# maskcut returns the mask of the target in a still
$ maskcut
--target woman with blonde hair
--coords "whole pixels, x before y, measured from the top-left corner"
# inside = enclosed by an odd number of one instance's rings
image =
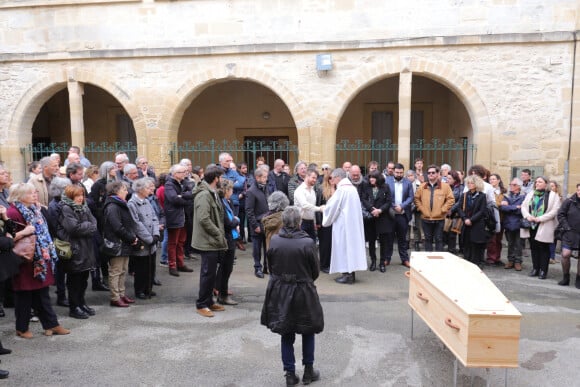
[[[15,242],[24,237],[34,234],[36,238],[35,252],[32,260],[23,262],[20,266],[20,271],[13,279],[13,283],[16,323],[16,335],[23,338],[29,339],[34,336],[29,330],[29,323],[32,309],[35,310],[44,330],[46,336],[70,334],[70,330],[61,327],[51,305],[49,288],[54,282],[54,265],[58,260],[52,239],[49,232],[47,223],[40,210],[36,205],[37,199],[37,193],[34,185],[27,183],[20,183],[12,186],[8,200],[11,204],[6,215],[16,223],[15,234]]]

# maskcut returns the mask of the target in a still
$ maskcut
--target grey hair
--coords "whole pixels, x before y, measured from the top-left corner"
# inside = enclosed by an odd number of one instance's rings
[[[274,191],[268,198],[268,207],[270,211],[279,212],[279,211],[283,211],[289,204],[289,200],[285,194],[281,191]]]
[[[519,178],[513,178],[512,181],[515,181],[516,184],[521,187],[523,184],[522,180]]]
[[[411,170],[407,170],[406,172],[406,176],[413,175],[415,177],[416,177],[416,173],[415,171],[410,169]]]
[[[295,206],[289,206],[284,209],[282,216],[282,220],[284,228],[293,229],[299,229],[301,224],[301,216],[300,209]]]
[[[137,170],[137,166],[134,164],[129,163],[124,166],[123,171],[124,174],[127,174],[133,170]]]
[[[449,170],[449,171],[452,170],[451,166],[448,164],[445,164],[441,165],[440,169],[444,169],[445,168]]]
[[[46,157],[41,158],[39,162],[40,162],[41,168],[43,169],[51,164],[54,159],[50,156],[46,156]]]
[[[261,166],[257,168],[256,169],[254,172],[254,176],[257,177],[263,176],[263,175],[268,173],[269,171],[269,169],[267,167]]]
[[[187,166],[192,165],[192,163],[190,159],[185,158],[180,160],[179,164],[183,166]]]
[[[70,179],[61,177],[54,177],[51,181],[51,183],[48,189],[48,192],[51,197],[59,197],[59,199],[67,186],[72,185],[72,183]]]
[[[228,153],[226,152],[222,152],[224,153],[219,154],[218,159],[220,163],[224,161],[227,155],[228,156],[232,156]]]
[[[299,167],[303,164],[306,166],[307,165],[306,162],[299,160],[301,161],[298,161],[295,165],[294,169],[294,173],[297,173]]]
[[[171,175],[173,175],[177,169],[178,168],[184,167],[183,165],[179,164],[175,164],[171,166],[170,171],[169,171]]]
[[[332,171],[331,176],[333,177],[337,177],[341,179],[343,179],[347,177],[346,171],[345,171],[341,168],[336,168]]]
[[[136,180],[132,182],[132,190],[137,193],[148,187],[151,183],[151,179],[147,177],[143,177],[143,178],[136,179]]]
[[[116,167],[116,163],[115,163],[111,161],[105,161],[100,165],[99,170],[99,178],[104,178],[108,180],[109,173],[113,167]]]

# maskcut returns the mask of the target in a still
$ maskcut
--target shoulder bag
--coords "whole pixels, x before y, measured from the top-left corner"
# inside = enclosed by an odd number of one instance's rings
[[[23,237],[15,241],[14,244],[13,252],[21,257],[27,261],[32,261],[34,257],[36,249],[36,234],[32,234]]]
[[[55,238],[53,242],[54,242],[55,249],[58,257],[62,260],[67,260],[71,259],[72,255],[72,248],[70,242],[61,240],[57,238]]]
[[[105,237],[104,239],[103,237],[103,244],[101,247],[101,253],[109,257],[117,257],[121,256],[122,247],[122,243],[119,239],[119,241],[113,241],[109,240]]]

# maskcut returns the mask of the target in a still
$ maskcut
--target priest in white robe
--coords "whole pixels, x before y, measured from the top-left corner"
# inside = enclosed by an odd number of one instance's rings
[[[328,201],[323,213],[323,227],[332,226],[332,245],[330,273],[342,273],[342,276],[335,279],[337,283],[352,284],[356,281],[354,271],[367,270],[367,264],[361,202],[356,188],[346,177],[346,173],[343,169],[337,168],[331,174],[331,184],[336,184],[337,190]]]

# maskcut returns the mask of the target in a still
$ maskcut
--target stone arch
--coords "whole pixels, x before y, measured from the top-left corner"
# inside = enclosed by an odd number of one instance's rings
[[[183,83],[169,99],[167,105],[167,114],[159,121],[160,128],[167,128],[167,138],[169,142],[176,142],[181,121],[186,110],[195,98],[201,94],[205,89],[217,83],[233,80],[243,80],[255,82],[275,92],[289,110],[296,126],[299,148],[303,153],[309,154],[309,142],[310,136],[308,120],[299,101],[285,85],[265,70],[231,63],[221,68],[217,67],[211,70],[200,72],[192,76]]]
[[[459,99],[464,105],[470,117],[473,129],[474,141],[478,144],[487,146],[479,146],[480,150],[484,148],[485,152],[479,152],[477,159],[480,164],[491,165],[491,147],[485,144],[491,144],[492,131],[488,113],[486,106],[474,87],[449,64],[445,62],[435,62],[424,58],[414,57],[401,57],[401,58],[364,66],[350,79],[333,99],[334,104],[328,104],[336,107],[335,111],[330,110],[326,116],[323,124],[329,131],[327,139],[335,139],[340,119],[351,101],[364,89],[370,85],[382,79],[398,75],[403,72],[411,72],[431,79],[449,88]]]
[[[69,80],[75,80],[82,83],[91,84],[106,91],[119,101],[121,105],[133,120],[138,144],[147,144],[147,130],[142,115],[137,106],[126,91],[107,77],[85,69],[67,70],[63,69],[59,71],[54,71],[28,89],[18,103],[14,111],[9,127],[9,133],[15,134],[17,139],[16,146],[20,147],[25,145],[30,142],[32,134],[31,129],[35,119],[43,105],[57,92],[66,87]],[[21,128],[27,128],[25,131]]]

